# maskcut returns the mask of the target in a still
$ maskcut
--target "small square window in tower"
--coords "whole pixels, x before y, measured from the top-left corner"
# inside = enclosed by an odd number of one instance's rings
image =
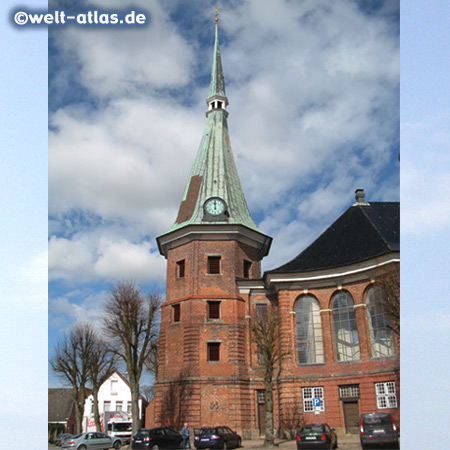
[[[220,319],[220,301],[209,301],[208,304],[208,319]]]
[[[243,263],[243,277],[246,278],[250,278],[250,271],[252,264],[250,261],[246,260],[244,260]]]
[[[175,304],[177,305],[173,305],[173,321],[175,322],[179,322],[181,318],[181,311],[180,304]]]
[[[220,343],[209,343],[207,344],[208,348],[208,362],[216,362],[220,361]]]
[[[185,276],[185,260],[182,260],[177,262],[177,277],[180,278],[184,278]]]
[[[209,256],[208,259],[208,274],[220,274],[220,265],[221,257],[219,256]]]

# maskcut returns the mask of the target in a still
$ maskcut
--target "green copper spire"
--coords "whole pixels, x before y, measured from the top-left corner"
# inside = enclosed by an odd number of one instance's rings
[[[209,97],[208,96],[207,102],[209,103],[210,99],[216,97],[220,97],[226,100],[226,96],[224,78],[219,45],[218,20],[216,16],[215,29],[215,40],[211,78]]]
[[[176,221],[166,234],[190,225],[216,224],[241,225],[261,233],[251,217],[242,189],[232,152],[227,121],[228,113],[225,108],[228,103],[226,96],[219,44],[218,33],[218,24],[216,19],[215,30],[215,41],[210,93],[207,100],[208,106],[206,127],[196,156],[184,194]]]

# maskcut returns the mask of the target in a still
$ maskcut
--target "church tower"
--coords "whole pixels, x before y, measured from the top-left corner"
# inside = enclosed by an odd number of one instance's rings
[[[225,424],[239,431],[244,429],[254,392],[250,390],[251,340],[249,320],[250,306],[245,298],[240,295],[236,279],[261,279],[260,261],[268,254],[272,239],[261,232],[252,220],[242,189],[231,148],[227,119],[228,99],[226,95],[219,43],[218,22],[216,17],[214,51],[209,95],[207,99],[206,125],[181,203],[175,223],[168,231],[157,239],[160,252],[167,260],[166,300],[162,307],[159,366],[153,412],[153,425],[170,425],[178,427],[187,420],[192,428],[204,425]]]

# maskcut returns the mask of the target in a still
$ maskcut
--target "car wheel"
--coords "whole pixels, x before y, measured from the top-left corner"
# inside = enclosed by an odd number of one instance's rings
[[[153,450],[159,450],[159,446],[158,445],[154,445],[150,448]]]
[[[120,441],[116,441],[113,446],[115,450],[119,450],[121,447],[121,443]]]
[[[222,450],[227,450],[227,444],[225,440],[224,440],[222,448]]]
[[[237,448],[240,448],[241,446],[241,439],[238,439],[237,444]]]
[[[84,445],[80,445],[77,450],[87,450],[87,447]]]

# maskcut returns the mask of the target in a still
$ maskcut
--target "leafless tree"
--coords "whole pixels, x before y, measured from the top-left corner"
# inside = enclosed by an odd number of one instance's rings
[[[379,305],[384,312],[390,319],[392,331],[396,334],[399,339],[400,335],[400,273],[398,269],[383,275],[378,278],[376,285],[380,287],[381,296],[379,298]]]
[[[153,375],[155,380],[156,380],[158,375],[159,357],[159,340],[155,340],[152,344],[149,354],[149,355],[145,363],[146,367],[147,370]]]
[[[275,314],[259,314],[252,325],[252,329],[254,340],[258,347],[258,351],[261,361],[264,365],[265,405],[265,436],[264,447],[274,447],[274,437],[273,378],[274,369],[285,355],[281,352],[278,343],[278,316]]]
[[[100,415],[98,405],[98,393],[101,386],[116,370],[117,357],[105,341],[96,335],[93,347],[93,351],[89,360],[88,370],[89,380],[92,385],[92,389],[94,417],[97,431],[101,431]]]
[[[141,376],[145,367],[145,364],[158,340],[158,313],[161,305],[162,295],[158,293],[145,295],[135,283],[129,282],[120,282],[113,288],[109,297],[104,306],[103,324],[106,335],[110,338],[110,342],[114,352],[125,363],[130,384],[132,401],[132,418],[133,424],[132,431],[134,435],[139,427],[139,409],[138,405],[139,395],[139,387]]]
[[[86,384],[89,379],[89,366],[95,345],[95,333],[93,325],[89,323],[84,323],[76,325],[70,332],[69,335],[64,335],[63,340],[56,344],[53,356],[50,359],[50,365],[57,376],[62,379],[65,384],[72,387],[73,397],[76,413],[77,434],[82,431],[82,422],[86,396]]]
[[[145,398],[149,403],[154,399],[155,395],[155,389],[154,385],[142,385],[144,386],[140,386],[140,391]]]

